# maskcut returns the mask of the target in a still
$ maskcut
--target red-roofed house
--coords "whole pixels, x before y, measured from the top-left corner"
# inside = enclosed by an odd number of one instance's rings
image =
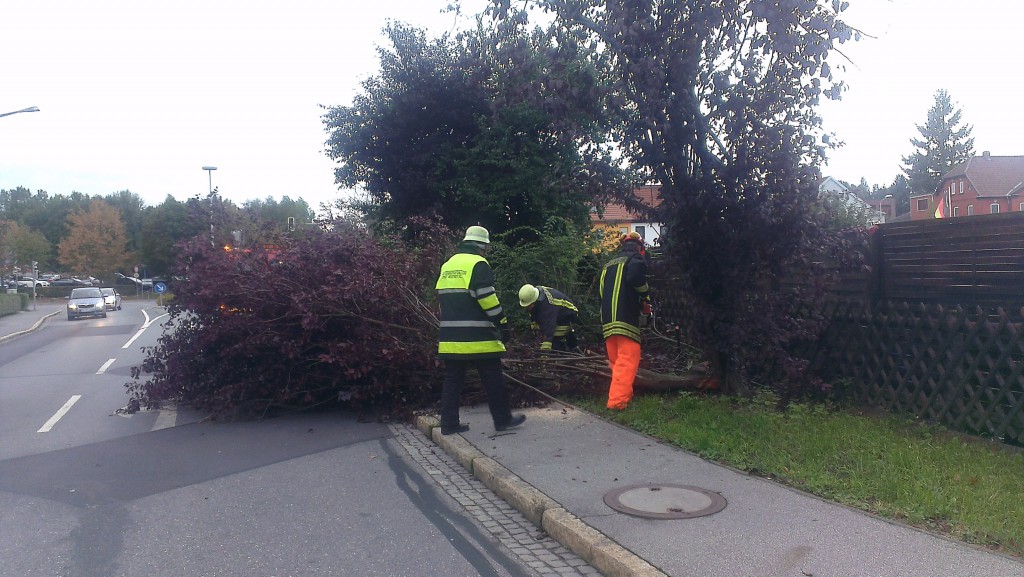
[[[1024,156],[993,156],[986,150],[982,155],[973,157],[950,170],[944,175],[933,195],[935,212],[914,211],[914,219],[926,218],[968,216],[978,214],[989,214],[1013,211],[1024,211]]]
[[[663,224],[651,222],[620,204],[607,204],[599,216],[597,209],[591,210],[591,222],[595,229],[603,229],[612,238],[618,239],[623,235],[634,231],[641,235],[647,244],[656,243],[661,235]],[[653,207],[657,207],[661,204],[660,191],[661,185],[645,185],[636,188],[634,192],[643,204]]]

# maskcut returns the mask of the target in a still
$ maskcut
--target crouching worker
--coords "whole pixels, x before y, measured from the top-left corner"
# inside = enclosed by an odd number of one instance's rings
[[[541,340],[540,349],[542,353],[551,351],[570,352],[578,352],[578,341],[572,325],[577,321],[578,309],[564,294],[554,288],[525,284],[519,291],[520,305],[529,311],[533,327],[539,330]]]
[[[502,431],[521,425],[526,419],[525,415],[511,413],[501,362],[509,335],[506,318],[494,288],[493,272],[483,255],[490,244],[488,230],[479,226],[470,226],[453,256],[443,264],[436,286],[441,310],[438,355],[444,361],[445,371],[440,408],[441,433],[446,435],[468,431],[469,426],[460,422],[459,413],[460,394],[465,382],[465,373],[468,368],[475,368],[483,384],[495,429]]]

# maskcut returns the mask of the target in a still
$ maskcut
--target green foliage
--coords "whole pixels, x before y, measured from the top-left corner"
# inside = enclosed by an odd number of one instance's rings
[[[33,193],[24,187],[19,187],[11,190],[0,190],[0,222],[9,223],[0,229],[0,269],[7,271],[14,265],[38,260],[40,271],[73,272],[59,269],[55,248],[69,237],[69,216],[89,210],[91,202],[98,201],[116,210],[123,225],[126,242],[122,252],[124,266],[143,265],[151,275],[167,275],[175,258],[177,244],[209,230],[211,218],[216,221],[215,238],[220,244],[233,243],[236,230],[247,240],[258,241],[263,227],[254,222],[272,222],[281,224],[265,228],[271,233],[284,231],[288,215],[307,226],[315,214],[302,199],[294,200],[285,195],[280,202],[269,198],[264,201],[248,201],[239,207],[214,195],[210,198],[192,198],[183,203],[168,195],[162,204],[146,207],[140,197],[127,190],[105,196],[88,197],[76,192],[69,195],[51,195],[44,191]]]
[[[823,194],[820,198],[820,204],[822,212],[819,216],[824,226],[829,230],[840,231],[849,229],[866,227],[872,219],[876,217],[877,211],[865,204],[849,201],[837,194]]]
[[[717,462],[757,474],[840,503],[956,538],[1018,555],[1024,554],[1024,509],[1018,497],[1024,489],[1024,454],[996,444],[960,436],[927,424],[890,415],[868,416],[857,410],[820,404],[791,404],[781,409],[777,397],[769,393],[747,398],[685,393],[638,396],[624,412],[605,411],[602,398],[577,400],[584,408]]]
[[[729,2],[708,9],[704,0],[681,0],[657,3],[597,3],[584,0],[537,0],[524,3],[552,13],[565,33],[606,56],[599,62],[613,86],[606,104],[615,117],[623,154],[637,169],[662,186],[659,220],[669,226],[662,238],[664,253],[677,271],[688,299],[682,326],[689,340],[704,351],[724,391],[734,391],[749,377],[771,371],[800,372],[804,364],[790,357],[787,345],[795,339],[811,338],[820,325],[814,315],[824,284],[817,281],[804,285],[802,294],[779,290],[778,280],[796,271],[811,278],[821,275],[814,264],[838,244],[815,209],[817,170],[826,149],[817,139],[822,123],[815,109],[820,97],[838,98],[843,84],[834,80],[826,58],[835,46],[858,36],[837,17],[846,4],[822,5],[813,0]],[[503,0],[493,0],[492,11],[498,18],[525,18]]]
[[[19,311],[27,309],[28,299],[27,295],[20,294],[8,294],[5,292],[0,294],[0,316],[17,313]]]
[[[591,201],[623,181],[604,143],[606,131],[600,106],[601,78],[570,38],[561,43],[548,31],[523,32],[521,24],[509,22],[454,38],[427,39],[424,32],[395,24],[386,29],[393,47],[379,50],[381,72],[363,83],[363,92],[355,97],[353,105],[330,107],[325,115],[330,157],[339,162],[335,178],[341,186],[364,189],[369,201],[355,204],[375,223],[422,214],[437,214],[455,230],[479,223],[496,234],[522,227],[542,230],[549,216],[558,215],[582,230],[588,224]]]
[[[190,222],[188,209],[185,204],[168,195],[164,202],[145,211],[141,231],[139,260],[148,266],[149,273],[154,275],[167,274],[171,269],[175,260],[175,247],[179,242],[193,237],[201,232],[200,223]]]
[[[42,270],[46,270],[47,264],[53,260],[53,247],[43,235],[13,221],[0,221],[0,273],[9,273],[13,267],[20,265],[30,266],[31,261],[38,261]]]
[[[542,231],[521,227],[492,237],[492,247],[486,256],[494,271],[499,298],[517,329],[524,330],[529,326],[529,315],[518,305],[518,290],[524,283],[554,287],[567,295],[579,309],[581,324],[599,323],[599,303],[594,292],[594,284],[600,265],[595,239],[583,235],[566,219],[551,216]]]
[[[941,89],[936,92],[933,106],[929,109],[926,124],[916,126],[921,138],[913,138],[909,141],[914,145],[915,151],[903,158],[905,173],[914,194],[933,193],[936,189],[943,174],[974,155],[973,140],[970,136],[973,127],[969,125],[960,126],[962,113],[959,107],[955,109],[950,96],[946,90]]]

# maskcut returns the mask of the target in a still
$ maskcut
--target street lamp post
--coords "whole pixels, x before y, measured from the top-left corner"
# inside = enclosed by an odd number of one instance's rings
[[[214,213],[212,181],[212,171],[218,170],[216,166],[203,166],[202,169],[208,172],[209,178],[209,191],[210,213],[210,237],[211,247],[215,247],[214,236]]]
[[[209,191],[212,196],[212,171],[218,170],[216,166],[203,166],[202,169],[208,172],[209,178]]]
[[[33,274],[32,283],[32,289],[33,311],[37,310],[36,307],[36,294],[38,279],[38,261],[32,261],[32,270]]]
[[[2,117],[20,113],[34,112],[38,112],[39,108],[35,106],[15,111],[3,113],[0,113],[0,117]]]

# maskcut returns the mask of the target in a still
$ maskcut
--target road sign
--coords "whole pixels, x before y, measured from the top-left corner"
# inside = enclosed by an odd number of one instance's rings
[[[166,292],[167,288],[166,284],[162,282],[156,282],[153,286],[154,291],[159,294]]]

